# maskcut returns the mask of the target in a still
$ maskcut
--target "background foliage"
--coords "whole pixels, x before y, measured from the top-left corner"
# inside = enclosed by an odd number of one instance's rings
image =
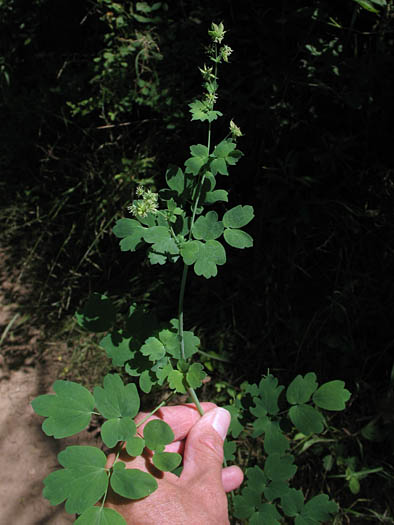
[[[315,471],[324,459],[328,478],[331,495],[341,501],[343,516],[361,520],[393,516],[393,467],[384,451],[392,451],[393,407],[393,215],[394,174],[391,139],[394,82],[393,51],[394,6],[392,0],[299,1],[205,1],[145,2],[17,0],[0,0],[0,93],[1,241],[11,254],[7,262],[33,287],[30,303],[52,332],[71,316],[91,290],[116,292],[115,301],[127,290],[132,300],[145,301],[172,315],[179,284],[176,273],[168,279],[159,268],[148,268],[142,255],[119,254],[116,240],[108,233],[116,218],[123,216],[140,180],[161,189],[167,163],[182,164],[191,138],[199,143],[198,127],[188,122],[187,105],[199,92],[202,47],[210,20],[223,21],[228,30],[233,62],[221,84],[221,111],[233,118],[246,135],[239,143],[245,155],[229,181],[230,200],[252,203],[257,214],[252,226],[255,250],[232,253],[232,263],[213,282],[192,281],[188,294],[199,298],[186,305],[186,323],[200,334],[204,349],[217,352],[229,362],[207,360],[216,384],[207,385],[206,395],[225,403],[243,381],[255,382],[270,368],[283,382],[313,369],[321,380],[343,379],[354,395],[352,407],[334,429],[336,442],[314,459]],[[303,482],[313,488],[316,474],[306,462]],[[378,475],[385,488],[372,491]]]

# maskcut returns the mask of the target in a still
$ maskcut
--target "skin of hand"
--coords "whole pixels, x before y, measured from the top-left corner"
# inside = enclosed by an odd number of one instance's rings
[[[128,525],[228,525],[229,523],[226,492],[234,490],[240,486],[243,480],[243,474],[240,468],[236,466],[222,468],[223,460],[223,442],[227,432],[231,417],[229,412],[211,403],[202,403],[204,416],[200,416],[193,404],[164,407],[137,429],[141,436],[145,424],[152,419],[161,419],[170,425],[174,433],[174,441],[166,447],[165,451],[183,454],[183,470],[180,477],[168,472],[162,472],[155,468],[151,461],[152,453],[146,448],[142,456],[135,458],[128,456],[124,449],[121,453],[119,459],[126,463],[126,468],[138,468],[154,475],[158,483],[158,489],[146,498],[133,501],[109,492],[105,505],[118,511],[125,519]],[[107,463],[107,467],[112,465],[116,454],[109,454]],[[136,419],[137,423],[147,415],[141,412]]]

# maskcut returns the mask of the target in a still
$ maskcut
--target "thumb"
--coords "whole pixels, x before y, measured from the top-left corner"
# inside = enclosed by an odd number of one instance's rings
[[[231,416],[229,412],[222,408],[214,408],[205,413],[201,418],[191,429],[186,440],[184,454],[184,466],[181,478],[186,481],[196,477],[200,478],[206,478],[211,483],[222,483],[223,444],[231,420]]]

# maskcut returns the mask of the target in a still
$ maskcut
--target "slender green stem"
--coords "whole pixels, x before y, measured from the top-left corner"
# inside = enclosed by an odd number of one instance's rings
[[[200,415],[203,416],[204,414],[204,412],[202,408],[198,398],[193,388],[189,387],[188,389],[188,393],[191,399],[194,403]]]
[[[182,277],[179,298],[178,316],[179,324],[179,328],[178,333],[180,338],[181,352],[181,356],[184,361],[185,359],[184,337],[183,324],[183,305],[185,289],[186,282],[188,271],[188,267],[185,263],[184,265]]]
[[[168,403],[175,394],[173,392],[167,399],[163,401],[152,411],[143,418],[136,426],[138,428],[144,423],[161,408]]]

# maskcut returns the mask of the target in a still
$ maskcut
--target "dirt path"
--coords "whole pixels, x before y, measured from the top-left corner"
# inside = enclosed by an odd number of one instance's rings
[[[50,386],[56,378],[56,369],[52,363],[42,364],[33,357],[39,353],[39,330],[28,322],[18,327],[16,322],[4,338],[4,333],[16,313],[21,312],[21,302],[23,302],[23,291],[6,278],[3,267],[0,271],[0,341],[3,334],[0,350],[0,452],[2,472],[0,479],[0,525],[66,525],[74,522],[75,517],[67,514],[62,506],[52,507],[47,500],[42,497],[43,479],[58,465],[56,457],[59,451],[71,444],[96,444],[94,434],[86,431],[73,438],[57,440],[47,437],[41,430],[41,418],[34,413],[30,403],[37,395],[47,393]]]

